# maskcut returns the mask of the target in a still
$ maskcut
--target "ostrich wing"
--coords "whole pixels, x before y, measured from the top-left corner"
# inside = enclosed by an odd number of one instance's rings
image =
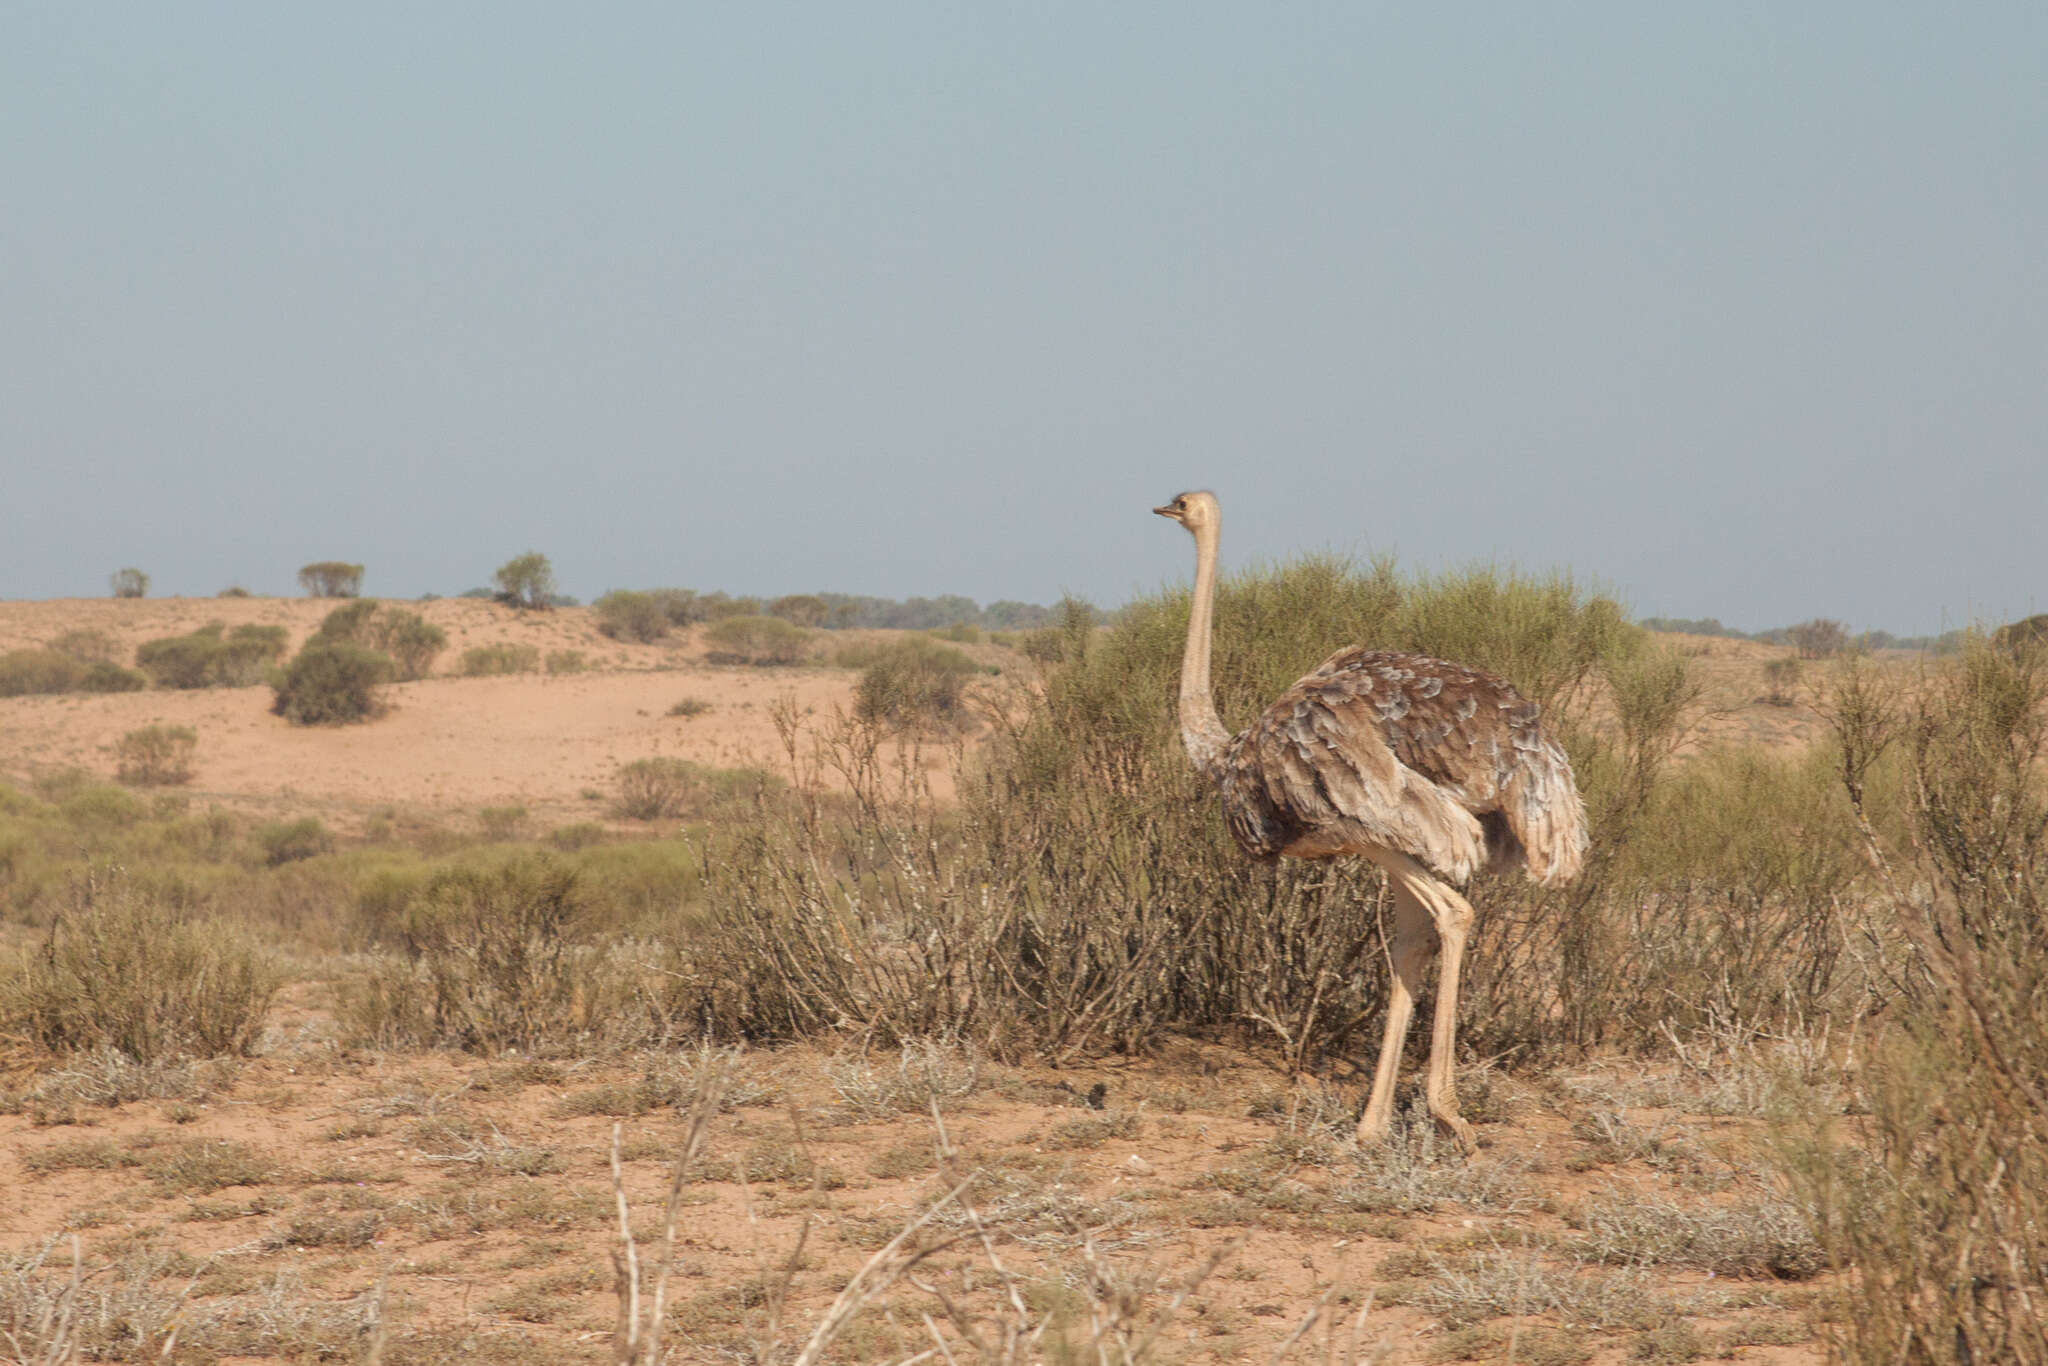
[[[1408,854],[1456,883],[1468,879],[1487,859],[1485,832],[1478,816],[1500,810],[1502,790],[1524,750],[1542,745],[1535,707],[1493,675],[1427,657],[1352,648],[1338,652],[1288,690],[1236,739],[1225,759],[1225,805],[1234,836],[1253,854],[1313,856],[1356,851],[1363,842]]]

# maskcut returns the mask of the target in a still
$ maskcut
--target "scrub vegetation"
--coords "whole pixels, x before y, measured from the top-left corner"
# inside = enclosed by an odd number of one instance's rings
[[[1841,640],[1767,679],[1774,709],[1808,709],[1819,739],[1801,749],[1718,738],[1698,656],[1567,578],[1309,560],[1224,580],[1216,620],[1218,710],[1234,728],[1334,648],[1363,640],[1489,667],[1540,702],[1581,778],[1594,840],[1586,875],[1564,889],[1484,877],[1465,990],[1463,1105],[1483,1144],[1470,1158],[1408,1114],[1385,1147],[1349,1143],[1386,989],[1384,890],[1363,862],[1254,864],[1239,856],[1173,728],[1187,595],[1140,598],[1103,625],[1079,602],[1031,624],[997,679],[965,653],[980,629],[842,646],[832,664],[861,671],[851,709],[831,717],[768,701],[786,749],[781,773],[622,755],[585,822],[545,831],[524,807],[488,808],[456,830],[344,829],[56,773],[0,788],[1,1029],[35,1051],[3,1098],[33,1191],[88,1178],[94,1192],[0,1266],[0,1327],[34,1359],[168,1355],[423,1359],[950,1360],[1701,1360],[1764,1345],[1858,1362],[2047,1361],[2048,791],[2048,657],[2031,635],[1969,636],[1941,658],[1876,658]],[[343,606],[276,681],[304,721],[335,720],[394,676],[407,614],[364,600]],[[840,599],[693,622],[656,593],[616,592],[594,607],[599,632],[643,644],[687,625],[732,664],[808,662]],[[183,736],[131,730],[135,784],[174,783]],[[469,647],[462,674],[538,668],[531,645]],[[248,1258],[184,1253],[176,1228],[227,1223]],[[231,1128],[227,1097],[266,1108],[265,1132]],[[932,795],[930,756],[955,766],[951,797]],[[291,1269],[317,1266],[339,1291],[312,1296]],[[474,1302],[438,1294],[447,1277],[483,1286]]]

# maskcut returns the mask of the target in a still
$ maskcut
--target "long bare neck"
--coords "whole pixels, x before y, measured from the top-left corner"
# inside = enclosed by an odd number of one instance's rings
[[[1212,634],[1219,529],[1213,522],[1195,532],[1197,564],[1179,692],[1178,711],[1184,746],[1195,765],[1207,774],[1218,763],[1229,738],[1214,705],[1210,677]]]

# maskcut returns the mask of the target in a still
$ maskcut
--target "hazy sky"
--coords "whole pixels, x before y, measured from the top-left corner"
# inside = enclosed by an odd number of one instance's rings
[[[1906,632],[2048,608],[2048,4],[1346,5],[115,5],[0,7],[0,597],[99,595],[117,566],[147,569],[156,593],[287,592],[309,559],[364,561],[372,594],[458,593],[525,548],[548,552],[568,593],[647,585],[1051,600],[1066,588],[1109,604],[1189,574],[1187,537],[1145,510],[1186,486],[1220,492],[1230,564],[1317,549],[1573,569],[1647,614],[1714,615],[1751,629],[1821,614]]]

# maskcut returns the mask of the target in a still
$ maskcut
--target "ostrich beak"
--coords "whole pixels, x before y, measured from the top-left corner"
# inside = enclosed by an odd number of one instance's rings
[[[1151,509],[1156,514],[1176,520],[1180,519],[1179,511],[1170,506],[1162,506]]]

